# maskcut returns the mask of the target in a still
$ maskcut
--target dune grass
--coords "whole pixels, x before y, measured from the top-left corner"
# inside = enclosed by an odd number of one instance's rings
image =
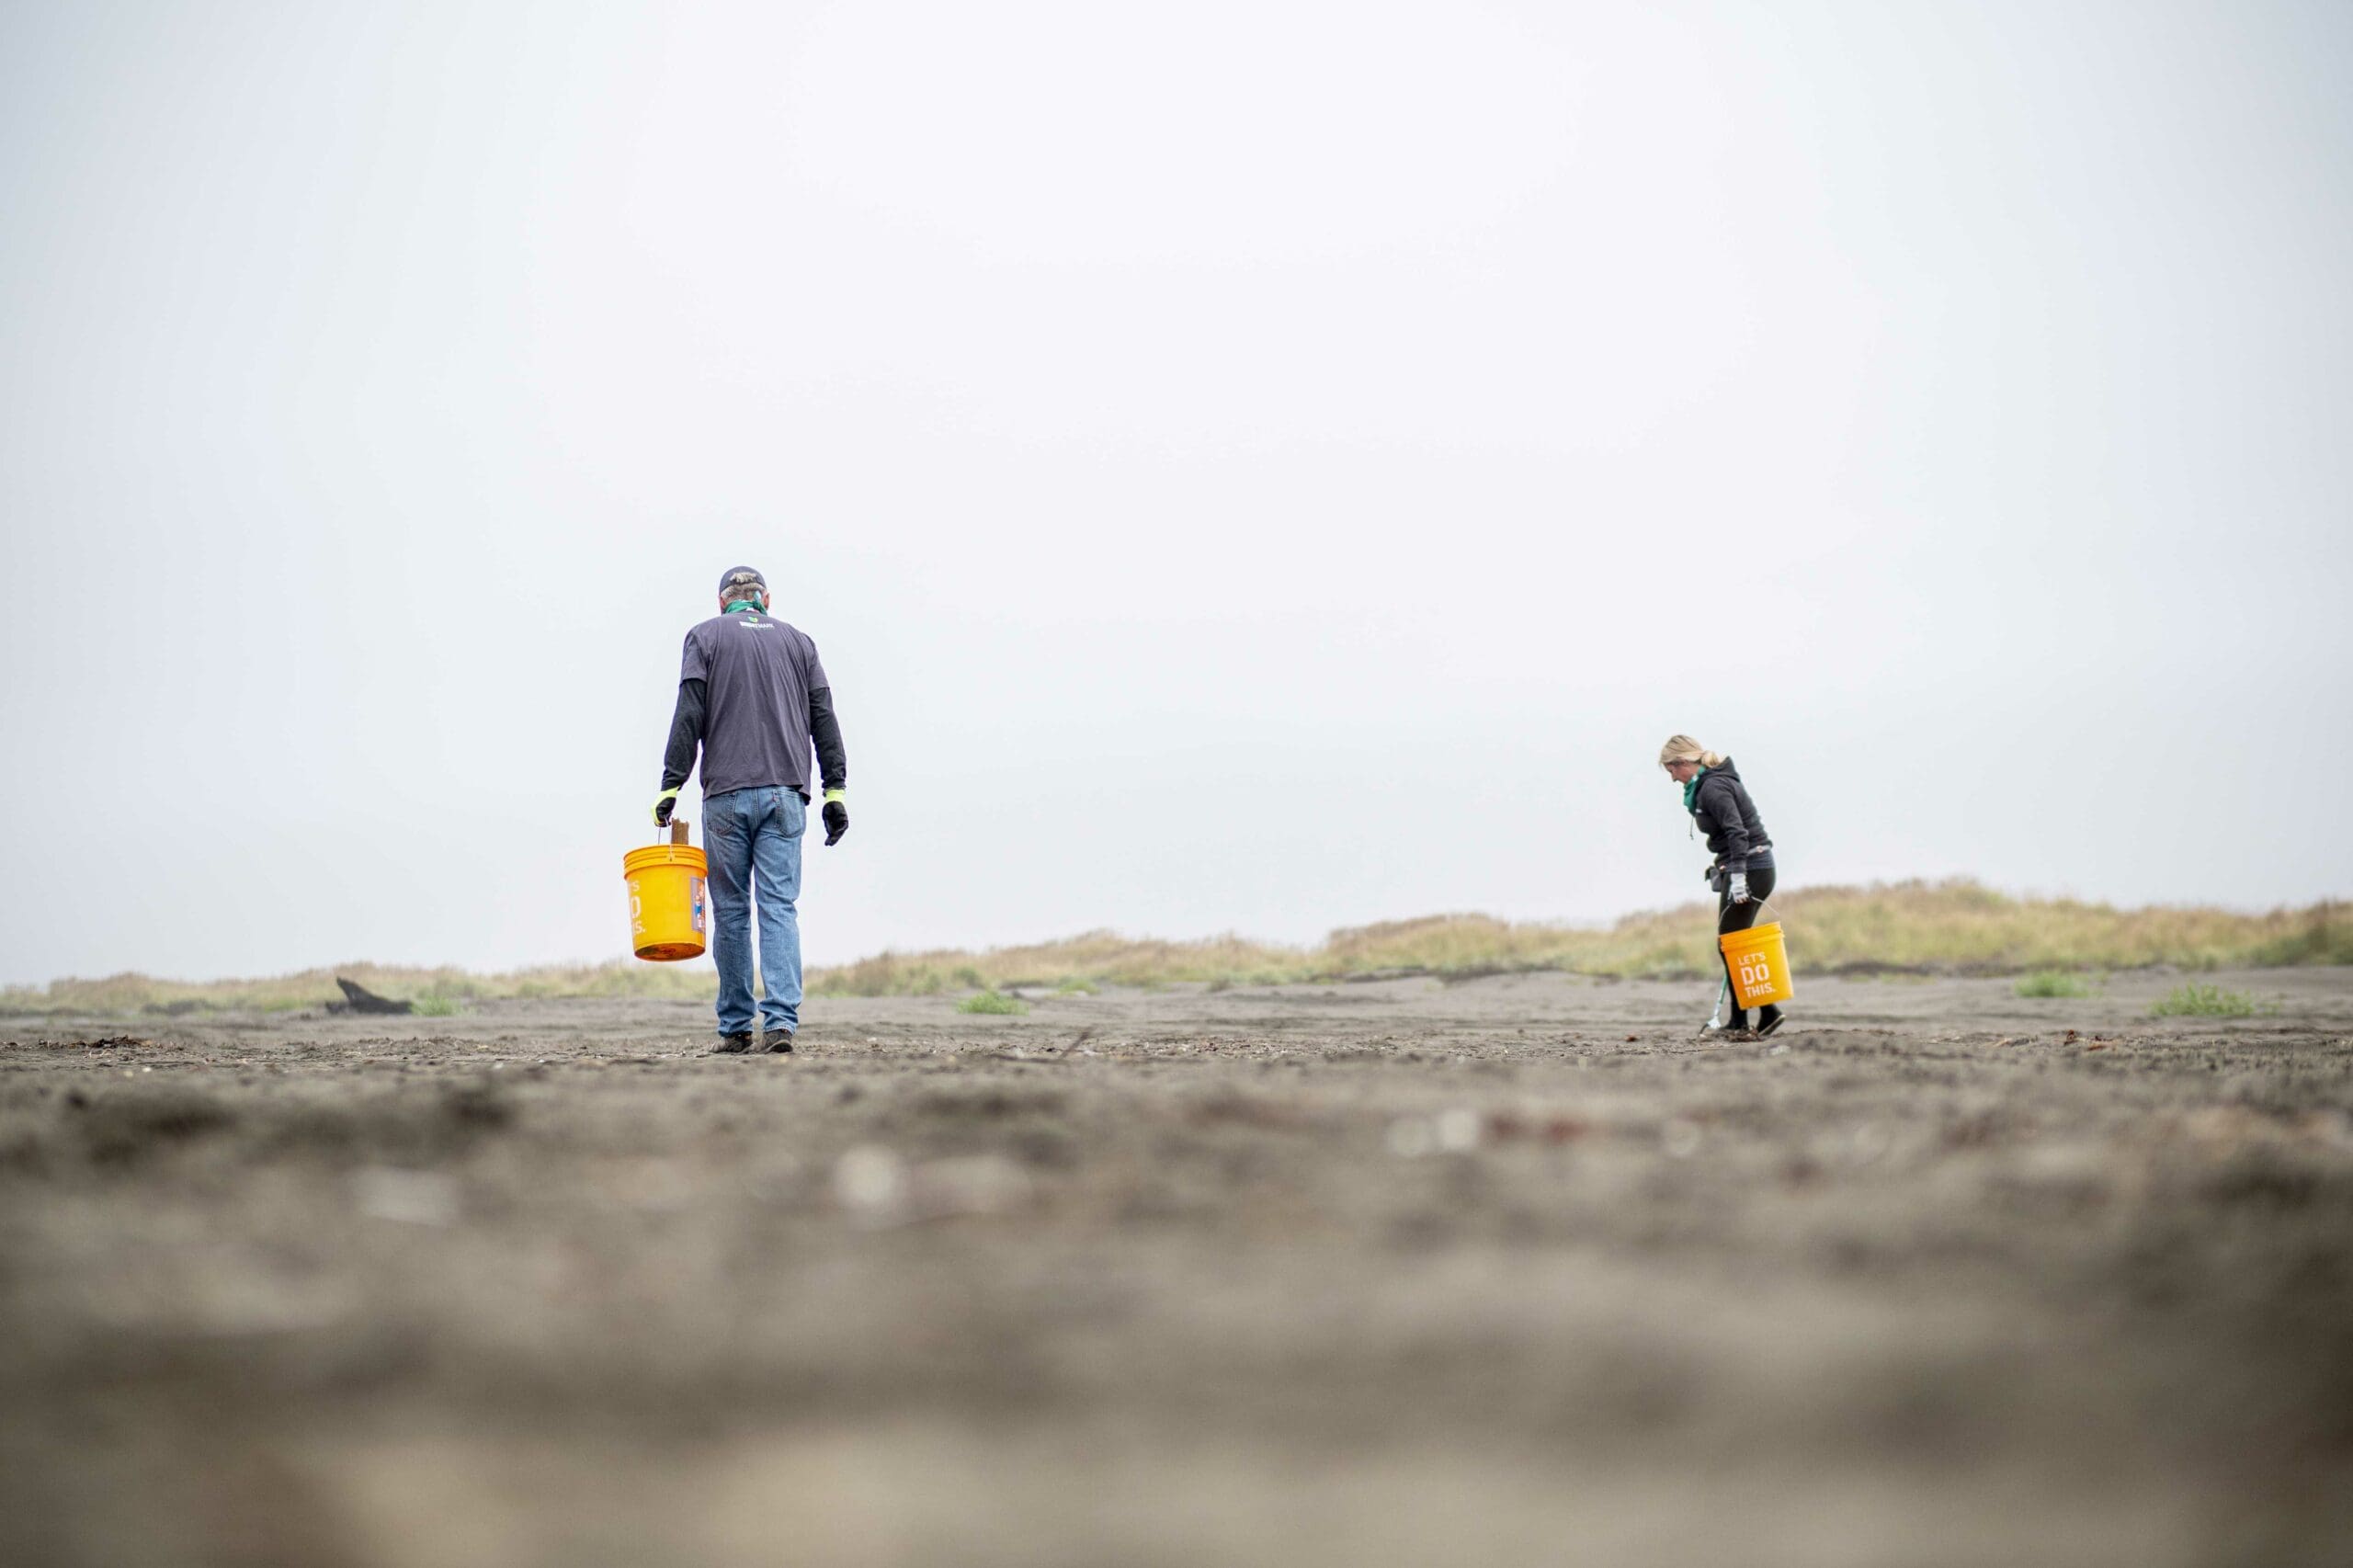
[[[1513,971],[1561,970],[1598,975],[1685,977],[1705,974],[1714,953],[1713,905],[1697,903],[1593,926],[1508,922],[1481,915],[1440,915],[1336,930],[1316,948],[1284,947],[1228,936],[1187,942],[1133,938],[1101,931],[1057,941],[988,949],[888,953],[809,973],[815,995],[932,995],[961,992],[1208,983],[1233,986],[1414,972],[1452,978]],[[2075,901],[2014,898],[1967,881],[1804,889],[1776,896],[1768,913],[1785,923],[1793,962],[1801,973],[1873,972],[1997,974],[2117,970],[2164,964],[2192,970],[2353,962],[2353,918],[2336,903],[2254,915],[2210,908],[2161,907],[2129,910]],[[505,997],[631,996],[709,1000],[716,984],[708,964],[664,965],[623,960],[601,965],[553,966],[495,975],[356,964],[268,979],[188,983],[129,974],[0,991],[0,1014],[119,1013],[304,1008],[335,999],[338,973],[391,997],[445,999],[460,1006]]]
[[[812,973],[812,989],[822,994],[925,994],[975,986],[1050,988],[1069,983],[1144,985],[1188,982],[1225,985],[1335,980],[1386,972],[1461,976],[1544,968],[1633,978],[1702,975],[1715,946],[1713,904],[1694,903],[1677,909],[1631,915],[1606,926],[1516,924],[1480,915],[1442,915],[1338,930],[1315,949],[1284,948],[1229,936],[1188,943],[1137,939],[1100,931],[1057,942],[991,949],[887,954]],[[1802,890],[1776,897],[1769,913],[1782,921],[1800,971],[2005,974],[2126,969],[2163,964],[2195,970],[2353,962],[2353,918],[2334,903],[2258,915],[2193,907],[2126,910],[2076,901],[2016,899],[1966,881]]]
[[[313,1008],[343,999],[335,979],[344,976],[381,995],[415,1002],[428,1015],[485,1000],[517,997],[643,996],[707,999],[715,994],[715,977],[703,966],[656,965],[626,959],[598,965],[547,966],[487,976],[451,968],[414,968],[356,962],[268,978],[189,982],[128,973],[96,979],[63,979],[45,985],[0,988],[0,1014],[173,1014],[212,1011],[281,1012]]]

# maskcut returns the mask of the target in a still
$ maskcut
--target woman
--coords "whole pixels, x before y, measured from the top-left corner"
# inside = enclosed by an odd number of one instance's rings
[[[1659,756],[1661,767],[1683,788],[1684,804],[1716,859],[1707,875],[1719,898],[1719,935],[1750,927],[1775,885],[1775,866],[1769,837],[1732,760],[1707,749],[1688,734],[1677,734],[1665,743]],[[1778,1005],[1759,1009],[1756,1037],[1772,1034],[1784,1021]],[[1747,1010],[1736,1006],[1726,1022],[1726,1033],[1747,1034]],[[1729,993],[1737,1000],[1737,986]]]

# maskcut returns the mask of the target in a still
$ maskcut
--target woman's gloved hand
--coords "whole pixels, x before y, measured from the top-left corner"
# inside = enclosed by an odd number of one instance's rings
[[[1751,900],[1745,872],[1735,872],[1731,877],[1729,893],[1731,903],[1743,905]]]

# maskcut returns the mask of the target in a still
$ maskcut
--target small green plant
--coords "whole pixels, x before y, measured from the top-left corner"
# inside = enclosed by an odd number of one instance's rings
[[[1090,997],[1098,994],[1096,986],[1083,980],[1073,978],[1064,981],[1052,991],[1051,994],[1055,996],[1086,995]]]
[[[2072,971],[2051,970],[2033,972],[2019,980],[2014,988],[2018,996],[2030,998],[2081,998],[2094,994],[2094,987],[2083,977]]]
[[[2242,993],[2228,991],[2218,986],[2189,983],[2178,987],[2152,1006],[2151,1014],[2161,1017],[2247,1017],[2255,1015],[2258,1009],[2253,998]]]
[[[990,989],[984,977],[976,966],[966,964],[954,969],[949,977],[952,984],[960,988],[972,989]]]
[[[998,1015],[1017,1015],[1029,1011],[1029,1004],[1016,997],[1009,997],[991,989],[965,1000],[959,1005],[959,1012],[970,1014]]]
[[[428,993],[415,999],[412,1005],[413,1014],[429,1017],[446,1017],[457,1015],[462,1010],[460,1002],[455,997],[440,994]]]

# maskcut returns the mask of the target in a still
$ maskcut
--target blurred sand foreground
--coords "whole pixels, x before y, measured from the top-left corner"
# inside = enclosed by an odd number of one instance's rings
[[[706,1058],[708,1008],[656,1001],[494,1002],[459,1017],[0,1018],[0,1562],[406,1565],[1475,1563],[1900,1565],[2342,1563],[2353,1535],[2353,969],[2199,975],[2279,1005],[2249,1019],[2152,1019],[2147,1005],[2183,977],[2121,973],[2090,1000],[2021,1000],[2007,981],[1812,982],[1773,1042],[1695,1045],[1708,988],[1547,975],[1057,997],[1015,1018],[961,1016],[949,999],[817,1000],[794,1061]]]

